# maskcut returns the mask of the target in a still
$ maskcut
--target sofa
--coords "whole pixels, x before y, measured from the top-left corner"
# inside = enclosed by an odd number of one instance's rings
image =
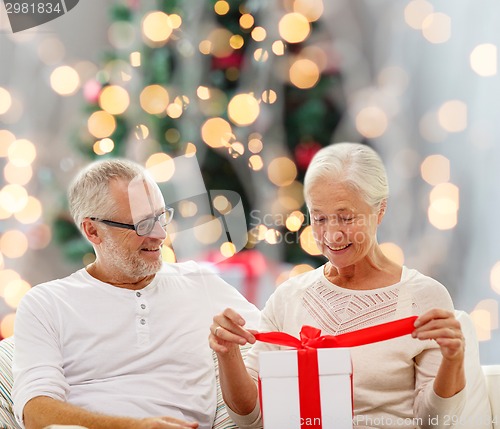
[[[456,311],[456,317],[460,321],[466,342],[465,368],[467,381],[467,402],[462,418],[462,423],[453,427],[460,429],[500,429],[500,365],[481,366],[479,359],[479,349],[474,327],[468,314],[462,311]],[[12,375],[11,366],[14,347],[13,337],[0,341],[0,429],[20,429],[14,418],[12,411],[12,401],[10,393],[12,388]],[[237,427],[231,420],[227,414],[217,379],[217,409],[213,429],[237,429]],[[214,360],[217,370],[217,361],[214,356]],[[246,353],[246,346],[241,352]],[[53,425],[54,429],[59,427]]]
[[[0,341],[0,429],[21,429],[14,417],[12,406],[11,392],[12,388],[13,380],[11,367],[14,349],[14,343],[13,336]],[[214,420],[213,429],[238,429],[227,414],[217,378],[217,402],[216,415]],[[218,375],[218,364],[214,353],[214,363]],[[245,346],[241,348],[244,355],[249,347]],[[65,429],[80,428],[77,426],[65,426]],[[50,429],[56,429],[64,426],[53,425]]]

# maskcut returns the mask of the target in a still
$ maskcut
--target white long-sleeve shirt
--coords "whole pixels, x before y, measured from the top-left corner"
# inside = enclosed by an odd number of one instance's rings
[[[190,261],[190,263],[166,264],[149,285],[137,291],[116,287],[95,279],[82,269],[67,277],[36,286],[23,298],[16,314],[13,399],[16,418],[22,424],[23,407],[31,398],[42,395],[65,401],[92,411],[111,415],[137,417],[170,416],[200,422],[200,428],[208,429],[212,427],[216,404],[215,375],[212,354],[207,341],[213,316],[227,307],[238,309],[251,326],[258,326],[259,311],[244,299],[236,290],[210,271]]]
[[[262,313],[259,332],[280,331],[298,337],[302,325],[310,325],[320,328],[323,334],[336,335],[398,319],[421,314],[432,308],[441,308],[453,310],[452,300],[443,285],[415,270],[403,267],[401,281],[391,286],[370,290],[353,290],[340,287],[328,281],[324,275],[322,266],[315,270],[292,278],[278,287],[267,303]],[[351,348],[353,369],[354,425],[358,428],[386,428],[395,429],[420,427],[449,428],[454,415],[459,417],[465,401],[465,389],[451,398],[440,398],[433,391],[433,381],[441,361],[441,353],[435,341],[420,341],[408,335],[387,341]],[[280,350],[279,346],[257,342],[246,356],[246,366],[252,376],[257,380],[259,370],[258,357],[260,352],[268,350]],[[261,427],[258,405],[252,414],[240,417],[228,410],[239,427]],[[441,424],[433,425],[437,420]]]

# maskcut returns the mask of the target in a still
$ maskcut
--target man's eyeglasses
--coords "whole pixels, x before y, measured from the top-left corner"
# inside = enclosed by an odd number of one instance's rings
[[[144,236],[149,234],[153,229],[157,221],[158,221],[163,229],[171,222],[174,212],[174,208],[166,208],[165,211],[155,216],[144,219],[140,221],[135,224],[129,224],[91,217],[89,218],[93,221],[98,221],[110,226],[134,230],[138,236]]]

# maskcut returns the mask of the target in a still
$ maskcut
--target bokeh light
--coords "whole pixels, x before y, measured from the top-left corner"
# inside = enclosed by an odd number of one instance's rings
[[[132,46],[136,35],[136,29],[132,23],[121,20],[112,23],[109,27],[108,32],[108,38],[112,46],[117,49],[126,49]]]
[[[99,97],[99,104],[101,108],[111,114],[116,115],[121,114],[125,112],[129,106],[130,100],[128,92],[122,87],[115,85],[109,85],[104,88],[101,93]]]
[[[197,149],[196,145],[190,142],[188,143],[187,143],[185,151],[185,156],[189,158],[190,157],[192,157],[196,155]]]
[[[302,182],[294,181],[290,185],[281,186],[278,190],[278,198],[277,202],[283,207],[285,208],[287,212],[298,209],[302,206],[304,202],[303,186]]]
[[[228,146],[229,142],[233,136],[231,125],[225,120],[221,118],[209,118],[203,125],[201,129],[202,138],[205,143],[212,148],[216,148]]]
[[[422,25],[422,33],[425,38],[431,43],[436,44],[447,42],[451,36],[451,21],[450,17],[443,13],[431,13],[423,20]]]
[[[26,139],[18,139],[10,144],[7,152],[9,161],[12,164],[17,167],[23,167],[30,166],[36,158],[37,153],[35,145],[30,141]]]
[[[25,185],[30,181],[33,175],[33,170],[31,165],[17,166],[10,162],[8,162],[4,168],[4,177],[7,182],[12,184]]]
[[[29,224],[33,223],[37,221],[41,218],[42,214],[42,204],[37,198],[32,196],[28,196],[26,203],[23,208],[14,214],[15,218],[20,222],[24,224]]]
[[[13,308],[17,308],[22,297],[31,289],[31,285],[23,279],[15,279],[6,284],[3,293],[3,297],[6,304]]]
[[[294,232],[299,231],[302,226],[304,221],[304,217],[303,213],[298,211],[293,211],[287,218],[285,222],[287,229]]]
[[[60,66],[55,69],[51,74],[50,79],[51,86],[54,91],[60,95],[65,96],[73,95],[79,89],[80,85],[80,78],[76,70],[69,66]]]
[[[472,70],[480,76],[486,77],[490,76],[494,76],[497,74],[498,52],[498,47],[492,44],[480,44],[474,48],[470,55],[470,63]]]
[[[311,265],[307,264],[298,264],[291,269],[289,273],[289,278],[302,274],[306,272],[313,271],[314,269]]]
[[[380,244],[380,248],[384,255],[389,259],[397,264],[402,265],[404,264],[404,253],[402,249],[396,244],[391,242],[385,242]]]
[[[249,167],[254,171],[259,171],[263,168],[264,164],[262,157],[258,155],[251,155],[249,159]]]
[[[289,76],[290,82],[296,86],[301,89],[306,89],[311,88],[316,85],[320,77],[320,72],[317,64],[311,60],[306,58],[299,58],[293,62],[290,68],[289,72]]]
[[[307,46],[301,50],[300,55],[301,58],[305,58],[310,60],[314,62],[317,66],[319,71],[323,71],[326,67],[329,60],[325,51],[321,48],[315,45],[310,45],[312,46]]]
[[[265,29],[263,27],[257,26],[258,27],[254,27],[251,33],[251,38],[257,42],[259,42],[264,41],[267,35],[267,33]]]
[[[180,28],[182,24],[182,17],[179,15],[174,13],[169,15],[169,19],[171,28],[176,29]]]
[[[15,313],[9,313],[4,315],[0,323],[0,334],[3,338],[7,338],[12,336],[14,333],[14,329]]]
[[[237,158],[245,153],[245,148],[243,144],[239,142],[235,142],[231,144],[229,148],[229,153],[233,158]]]
[[[135,126],[134,131],[134,135],[137,140],[144,140],[148,138],[149,134],[149,129],[146,125],[142,124],[139,124]]]
[[[430,204],[428,210],[428,217],[431,224],[438,229],[443,230],[453,229],[456,225],[458,220],[459,198],[459,190],[457,186],[451,183],[442,183],[437,185],[436,185],[430,194]]]
[[[220,252],[224,257],[229,258],[233,256],[236,252],[236,247],[233,243],[229,242],[224,242],[220,247]]]
[[[9,283],[14,280],[20,279],[21,277],[18,272],[15,271],[11,269],[0,269],[0,295],[3,294],[3,290],[5,286]]]
[[[176,119],[182,116],[183,111],[183,107],[177,103],[172,103],[167,106],[166,112],[168,116],[174,119]]]
[[[404,18],[406,23],[412,28],[417,30],[421,30],[423,25],[424,20],[434,11],[433,5],[425,0],[411,0],[406,6],[404,10]]]
[[[281,40],[273,42],[272,46],[272,50],[275,55],[279,56],[283,55],[285,50],[285,46],[283,42]]]
[[[143,109],[148,113],[153,114],[159,114],[163,113],[166,109],[169,103],[169,95],[167,91],[164,87],[154,84],[156,85],[150,85],[146,87],[141,91],[140,98],[140,104]]]
[[[210,215],[204,215],[199,218],[195,223],[193,230],[195,236],[198,241],[203,244],[211,244],[216,242],[221,237],[223,229],[221,223],[219,219]]]
[[[373,106],[362,108],[356,116],[356,127],[360,134],[368,138],[378,138],[386,132],[388,125],[388,119],[387,114],[379,107]]]
[[[323,0],[294,0],[293,5],[293,10],[298,13],[306,17],[309,22],[314,22],[318,20],[321,16],[324,10]]]
[[[130,63],[132,67],[140,67],[141,63],[141,53],[137,51],[135,51],[130,53]]]
[[[277,230],[271,228],[267,230],[265,234],[264,239],[268,244],[273,245],[274,245],[280,242],[281,238],[281,233]]]
[[[303,250],[309,254],[314,256],[321,255],[321,251],[317,246],[312,232],[312,228],[310,225],[305,227],[300,235],[300,244]]]
[[[266,90],[264,90],[261,96],[262,101],[268,104],[272,104],[276,102],[277,98],[277,96],[276,92],[270,89]]]
[[[62,42],[58,37],[54,36],[48,36],[40,41],[37,51],[39,57],[42,62],[48,65],[54,65],[62,62],[64,58],[65,52],[65,48]]]
[[[279,157],[274,159],[269,163],[268,168],[268,174],[270,181],[274,184],[278,186],[286,186],[292,184],[295,179],[297,175],[297,169],[295,164],[290,158],[284,157]]]
[[[164,182],[168,181],[172,177],[175,172],[175,163],[173,159],[168,155],[164,153],[155,153],[150,156],[146,162],[145,166],[156,182]]]
[[[88,120],[87,126],[90,133],[97,138],[103,138],[108,137],[115,131],[116,125],[116,121],[114,116],[104,111],[99,111],[92,113]]]
[[[38,223],[31,228],[28,233],[28,244],[29,248],[34,250],[38,250],[46,248],[49,244],[52,238],[52,230],[50,226],[46,224],[42,223]]]
[[[187,218],[191,217],[196,215],[198,211],[198,206],[192,201],[181,201],[178,206],[179,213],[182,217]]]
[[[467,126],[467,105],[463,101],[457,100],[451,100],[442,104],[438,111],[438,119],[439,123],[443,129],[449,132],[460,132],[465,130]]]
[[[240,35],[232,35],[229,42],[231,47],[234,49],[239,49],[243,47],[244,45],[244,38]]]
[[[219,15],[224,15],[228,13],[230,9],[230,6],[228,2],[224,0],[219,0],[215,3],[214,7],[214,11]]]
[[[12,104],[12,98],[9,91],[6,89],[2,87],[0,87],[0,115],[1,115],[7,112],[10,108]]]
[[[160,11],[154,11],[145,15],[142,22],[142,32],[144,36],[145,42],[153,46],[161,46],[166,42],[172,33],[172,26],[168,15]]]
[[[478,341],[487,341],[491,339],[491,329],[492,331],[491,314],[487,310],[479,309],[473,311],[469,314],[474,325]]]
[[[240,126],[246,126],[254,123],[259,115],[260,111],[258,100],[251,94],[236,94],[230,101],[228,105],[228,116],[233,123]]]
[[[279,22],[279,33],[282,38],[289,43],[299,43],[304,41],[308,36],[310,32],[310,25],[308,20],[305,16],[300,13],[293,12],[288,14],[284,15]]]
[[[254,24],[254,17],[250,14],[246,13],[241,16],[239,20],[239,25],[240,23],[241,28],[246,29],[250,29]]]
[[[210,91],[208,87],[204,86],[199,86],[197,89],[197,96],[202,100],[208,100],[210,97]]]
[[[28,194],[26,190],[23,186],[16,184],[10,184],[3,187],[0,191],[0,206],[2,206],[4,210],[10,211],[12,213],[18,212],[23,209],[26,205],[28,201]]]
[[[10,146],[16,139],[15,135],[11,132],[7,130],[3,129],[0,129],[0,157],[6,157],[8,154],[8,150]]]
[[[93,151],[98,155],[104,155],[113,151],[114,147],[114,141],[109,138],[104,138],[104,139],[96,141],[93,146]]]
[[[448,182],[450,178],[450,162],[447,158],[442,155],[437,154],[435,155],[431,155],[425,158],[421,165],[421,174],[423,179],[428,183],[432,185],[436,185],[444,182]]]
[[[269,57],[269,55],[268,51],[262,48],[257,48],[254,53],[253,58],[254,56],[255,61],[259,62],[263,62],[262,63],[267,61]]]
[[[498,329],[498,301],[493,299],[486,299],[478,302],[470,314],[472,320],[475,328],[477,336],[479,341],[486,341],[491,339],[491,331],[497,329]]]
[[[28,240],[25,234],[18,230],[6,230],[0,238],[0,251],[5,257],[10,258],[18,258],[24,255],[28,248]]]
[[[223,58],[228,56],[234,51],[230,44],[230,40],[233,35],[229,30],[222,28],[216,28],[209,34],[208,39],[210,43],[210,53],[216,57]]]
[[[164,245],[163,245],[161,249],[162,257],[163,261],[167,263],[175,263],[176,261],[176,257],[174,252],[172,248],[168,246]]]
[[[251,138],[248,143],[248,147],[249,151],[255,154],[256,154],[261,152],[263,148],[263,143],[261,139],[259,138]]]

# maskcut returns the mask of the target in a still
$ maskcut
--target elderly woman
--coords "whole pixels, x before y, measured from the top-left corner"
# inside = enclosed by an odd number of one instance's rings
[[[320,327],[323,334],[336,335],[414,315],[418,315],[412,335],[372,344],[351,348],[354,373],[354,427],[370,427],[370,421],[386,422],[383,427],[393,428],[412,427],[440,427],[453,416],[459,416],[465,403],[464,340],[459,322],[455,319],[452,301],[445,287],[435,280],[405,266],[401,266],[386,257],[377,242],[377,228],[384,216],[387,207],[388,189],[386,172],[378,155],[366,145],[339,142],[322,149],[314,157],[305,176],[305,197],[316,243],[328,261],[317,269],[292,278],[281,285],[270,298],[262,312],[260,331],[282,331],[296,336],[304,324]],[[209,339],[211,348],[217,353],[224,399],[235,422],[242,428],[257,428],[262,426],[256,382],[258,375],[258,356],[261,351],[279,349],[279,346],[255,342],[254,331],[245,330],[243,318],[230,308],[215,316]],[[254,343],[244,364],[238,345]]]

